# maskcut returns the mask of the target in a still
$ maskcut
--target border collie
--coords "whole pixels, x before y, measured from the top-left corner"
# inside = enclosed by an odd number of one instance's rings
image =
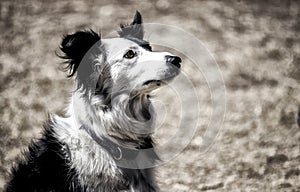
[[[63,58],[66,64],[64,68],[68,74],[68,78],[75,77],[75,87],[65,117],[54,115],[49,115],[49,120],[45,125],[42,137],[28,147],[23,159],[12,169],[10,181],[6,185],[5,192],[58,192],[62,191],[66,192],[123,191],[136,191],[140,192],[159,191],[154,178],[153,168],[140,166],[140,162],[136,162],[136,167],[126,163],[136,156],[139,150],[154,148],[152,137],[155,117],[149,94],[154,90],[168,83],[180,73],[181,58],[166,52],[153,52],[149,43],[143,39],[144,35],[141,14],[137,11],[132,23],[128,25],[121,25],[118,38],[101,39],[100,35],[91,30],[85,31],[79,31],[73,34],[66,35],[61,42],[59,56]],[[158,161],[159,157],[154,150],[148,156],[148,161]]]

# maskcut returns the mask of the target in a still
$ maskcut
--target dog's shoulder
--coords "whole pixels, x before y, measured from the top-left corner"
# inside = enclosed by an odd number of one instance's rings
[[[68,158],[66,158],[66,153],[64,149],[65,145],[56,138],[50,121],[45,125],[44,131],[42,137],[38,140],[31,143],[26,151],[24,151],[22,159],[11,171],[11,178],[10,182],[6,185],[6,192],[15,191],[13,192],[24,191],[82,191],[82,187],[77,185],[76,178],[76,172],[69,167]]]

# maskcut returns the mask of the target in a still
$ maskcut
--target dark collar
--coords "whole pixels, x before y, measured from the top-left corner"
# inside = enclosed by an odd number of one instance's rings
[[[129,160],[134,160],[138,154],[138,149],[131,149],[123,147],[119,145],[107,138],[97,136],[95,132],[87,126],[83,125],[79,128],[85,130],[95,142],[107,151],[116,161]]]

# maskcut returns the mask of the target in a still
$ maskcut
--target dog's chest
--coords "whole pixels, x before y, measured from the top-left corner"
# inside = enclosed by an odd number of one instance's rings
[[[124,183],[123,173],[121,169],[119,169],[114,160],[107,152],[107,151],[100,146],[94,141],[86,133],[79,130],[75,134],[73,129],[73,133],[69,131],[63,131],[60,129],[58,133],[59,139],[64,145],[63,149],[67,158],[69,159],[70,168],[75,170],[78,177],[79,183],[83,186],[89,191],[115,191],[117,190],[112,188],[119,188],[123,189],[128,188]]]

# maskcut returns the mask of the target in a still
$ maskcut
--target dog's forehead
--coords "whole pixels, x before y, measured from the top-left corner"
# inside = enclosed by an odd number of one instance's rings
[[[102,44],[104,44],[106,51],[111,51],[116,52],[126,50],[129,48],[136,48],[140,46],[136,43],[130,40],[123,38],[112,38],[110,39],[103,39],[101,40]]]

